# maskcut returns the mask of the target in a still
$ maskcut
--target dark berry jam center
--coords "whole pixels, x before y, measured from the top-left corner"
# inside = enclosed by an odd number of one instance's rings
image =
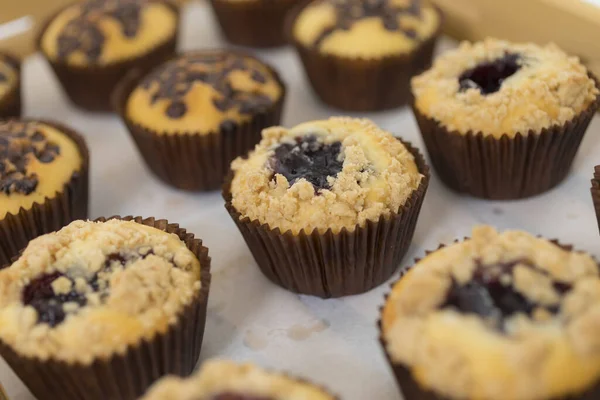
[[[452,308],[467,314],[475,314],[492,321],[498,330],[503,331],[505,320],[515,314],[520,313],[531,316],[535,309],[543,309],[552,314],[557,314],[560,309],[556,306],[540,305],[530,300],[514,289],[511,279],[513,270],[517,265],[524,266],[542,274],[547,275],[545,271],[526,261],[520,260],[513,262],[488,266],[478,265],[471,280],[467,284],[461,285],[454,281],[441,308]],[[555,290],[561,295],[573,289],[570,284],[554,281],[553,285]],[[511,277],[506,280],[502,277]]]
[[[275,149],[275,153],[270,162],[271,167],[275,173],[285,176],[291,186],[298,180],[304,178],[314,186],[315,190],[324,189],[331,189],[327,177],[336,177],[343,167],[343,160],[340,159],[341,143],[337,142],[327,144],[320,142],[316,136],[312,135],[302,137],[297,137],[294,143],[284,143]]]
[[[270,397],[258,396],[243,394],[235,393],[231,393],[227,393],[219,394],[215,396],[213,396],[211,400],[274,400]]]
[[[520,57],[518,54],[506,53],[503,57],[490,62],[483,63],[478,65],[474,68],[466,71],[459,77],[460,89],[462,91],[473,88],[478,89],[485,95],[497,92],[501,87],[502,83],[508,78],[517,72],[522,67],[519,63]]]
[[[75,278],[60,272],[56,272],[43,275],[33,280],[23,289],[22,296],[22,300],[25,305],[31,306],[37,311],[38,317],[37,323],[45,323],[53,327],[57,326],[65,320],[67,313],[64,307],[65,303],[75,303],[80,306],[85,306],[87,302],[86,294],[78,292],[75,288]],[[134,261],[154,253],[151,250],[142,254],[136,252],[118,253],[113,253],[108,255],[100,272],[105,271],[112,267],[116,264],[125,267],[129,261]],[[93,292],[100,292],[102,298],[107,296],[109,288],[105,285],[101,288],[99,284],[98,272],[85,280]],[[71,290],[67,293],[58,294],[54,292],[53,283],[63,276],[71,282]]]

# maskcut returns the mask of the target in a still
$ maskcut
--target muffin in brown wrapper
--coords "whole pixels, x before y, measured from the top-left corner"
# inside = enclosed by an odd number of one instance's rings
[[[0,101],[0,118],[20,117],[22,110],[22,98],[21,93],[22,79],[20,63],[18,59],[8,54],[1,54],[0,56],[13,67],[15,68],[17,75],[17,83],[9,92],[4,95]]]
[[[594,177],[592,180],[592,184],[591,193],[599,228],[600,228],[600,166],[596,166],[594,172]]]
[[[457,398],[445,396],[422,386],[414,377],[409,367],[400,363],[394,361],[388,350],[388,343],[384,337],[383,328],[383,316],[385,305],[392,292],[388,292],[384,297],[384,306],[380,307],[380,318],[376,324],[380,333],[379,338],[386,360],[390,366],[402,395],[405,400],[457,400]],[[600,398],[600,381],[589,389],[582,393],[575,395],[552,397],[547,400],[590,400]],[[398,280],[390,285],[392,289],[422,259],[417,257],[412,266],[406,268],[402,271]],[[549,241],[564,250],[569,251],[574,251],[574,246],[560,243],[560,241],[554,239]],[[440,244],[436,251],[448,246],[450,245]],[[425,256],[429,255],[435,251],[426,251]],[[461,242],[457,239],[452,244],[457,244]],[[463,240],[471,239],[467,237]],[[538,235],[537,238],[542,238]]]
[[[286,15],[299,0],[280,0],[276,1],[260,0],[239,1],[223,0],[211,0],[211,4],[223,34],[229,42],[238,45],[261,48],[276,47],[286,45],[288,41],[285,32]]]
[[[315,93],[324,103],[342,110],[357,112],[379,111],[400,107],[409,103],[410,99],[410,82],[412,77],[427,69],[431,66],[437,40],[441,33],[442,24],[441,22],[435,33],[421,43],[411,52],[374,58],[346,57],[325,53],[316,48],[308,47],[295,38],[293,32],[294,24],[298,16],[306,6],[313,2],[310,0],[295,8],[287,18],[286,29],[289,40],[295,46],[304,67],[307,76]],[[435,8],[442,20],[442,14],[439,8]]]
[[[112,399],[133,400],[138,398],[154,381],[167,374],[186,376],[192,372],[198,360],[203,338],[211,276],[208,249],[202,245],[202,241],[176,224],[171,224],[167,221],[150,218],[116,217],[100,218],[95,221],[102,222],[112,219],[131,221],[159,229],[166,232],[176,234],[199,260],[201,267],[201,287],[191,303],[182,310],[176,323],[170,326],[166,332],[156,334],[152,339],[142,339],[138,345],[128,347],[123,354],[114,354],[108,359],[98,359],[87,365],[50,359],[45,361],[31,357],[26,357],[16,353],[11,347],[0,341],[0,354],[35,396],[41,399],[79,399],[99,400]]]
[[[27,246],[28,242],[40,235],[55,231],[77,219],[86,219],[88,215],[89,175],[89,152],[83,137],[70,128],[53,121],[37,120],[36,121],[58,129],[75,143],[81,156],[82,161],[81,168],[73,174],[69,182],[65,184],[63,190],[57,193],[51,198],[46,198],[43,203],[35,203],[27,209],[23,208],[16,214],[8,213],[0,222],[0,267],[6,267],[14,256]],[[26,122],[32,120],[22,120]]]
[[[137,69],[144,71],[148,71],[173,56],[176,52],[179,33],[178,26],[173,37],[144,54],[105,65],[96,65],[90,64],[83,66],[74,66],[60,60],[52,59],[45,54],[41,45],[41,41],[48,26],[56,16],[60,14],[61,10],[49,19],[37,38],[37,46],[45,57],[55,74],[67,96],[73,104],[85,110],[95,112],[113,112],[112,101],[112,95],[117,85],[130,70]],[[179,8],[170,2],[164,1],[173,10],[179,19]]]
[[[281,86],[283,92],[279,98],[271,107],[257,113],[247,120],[230,124],[214,132],[181,132],[170,134],[150,129],[133,122],[127,115],[127,102],[131,93],[138,85],[143,77],[141,71],[132,71],[122,80],[114,94],[114,106],[126,125],[147,165],[154,174],[165,183],[180,189],[191,191],[206,191],[219,189],[230,168],[231,161],[250,150],[260,141],[262,129],[279,124],[283,110],[286,89],[277,72],[269,67],[270,71]],[[245,57],[252,58],[244,53]]]
[[[423,177],[418,187],[399,210],[388,217],[383,216],[377,221],[367,221],[364,226],[358,226],[351,232],[345,229],[335,235],[331,229],[324,233],[315,230],[308,235],[303,229],[297,236],[290,231],[283,233],[278,229],[271,229],[268,224],[261,225],[258,221],[247,218],[240,219],[240,214],[232,204],[230,190],[233,174],[229,174],[223,189],[223,196],[226,202],[226,208],[242,234],[259,267],[265,276],[276,284],[296,293],[312,295],[324,298],[338,297],[363,293],[385,282],[398,268],[411,243],[420,211],[429,182],[429,169],[422,155],[410,143],[401,141],[413,155],[419,171]]]
[[[444,183],[453,190],[482,198],[497,200],[519,199],[537,195],[549,190],[560,183],[567,176],[580,144],[588,127],[600,104],[600,97],[583,112],[562,126],[555,125],[540,132],[518,133],[512,139],[505,135],[498,139],[492,136],[486,136],[482,132],[462,134],[455,131],[450,131],[435,120],[424,115],[413,104],[413,110],[433,166]]]

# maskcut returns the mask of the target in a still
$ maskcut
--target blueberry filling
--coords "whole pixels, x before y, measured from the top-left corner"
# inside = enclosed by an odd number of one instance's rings
[[[546,306],[533,302],[514,289],[510,280],[504,280],[503,276],[512,276],[512,272],[517,265],[525,266],[540,274],[548,275],[545,271],[538,268],[532,263],[522,260],[500,264],[489,267],[485,267],[479,263],[471,280],[466,284],[462,285],[454,281],[441,308],[452,308],[462,313],[478,315],[493,322],[497,330],[504,331],[505,320],[515,314],[520,313],[531,316],[535,309],[543,309],[552,314],[557,314],[560,309],[556,306]],[[562,295],[573,289],[571,285],[567,283],[554,281],[553,285],[555,290]]]
[[[227,393],[219,394],[215,396],[212,397],[212,400],[274,400],[270,397],[258,396],[241,394],[235,393],[231,393]]]
[[[336,177],[338,173],[342,171],[343,165],[343,160],[340,160],[341,142],[335,142],[328,144],[320,142],[315,135],[309,135],[295,138],[295,143],[284,143],[275,149],[275,153],[270,161],[270,165],[274,173],[284,175],[291,186],[300,179],[304,178],[313,185],[316,191],[323,189],[331,189],[327,177]]]
[[[88,303],[86,295],[75,290],[75,279],[61,272],[55,272],[43,275],[33,280],[23,289],[22,296],[22,300],[25,305],[31,306],[37,311],[38,317],[37,323],[45,323],[53,327],[57,326],[65,320],[67,314],[64,309],[65,303],[75,303],[80,306],[84,306]],[[140,258],[145,258],[149,255],[154,254],[152,250],[143,254],[131,252],[127,253],[112,253],[107,256],[105,262],[101,271],[105,271],[115,264],[115,262],[125,267],[129,261],[134,261]],[[56,294],[53,289],[52,284],[61,277],[67,278],[71,284],[71,290],[65,294]],[[101,288],[99,283],[98,272],[91,277],[87,279],[87,284],[91,287],[94,292],[100,293],[102,298],[108,295],[108,287]]]
[[[459,78],[460,90],[465,91],[472,88],[479,89],[482,94],[486,95],[499,91],[503,82],[518,71],[522,67],[519,63],[520,55],[512,53],[506,53],[503,57],[490,62],[483,63],[478,65],[472,69],[465,71]]]

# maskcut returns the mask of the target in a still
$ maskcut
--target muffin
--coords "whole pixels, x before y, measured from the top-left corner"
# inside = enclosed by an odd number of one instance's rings
[[[439,57],[432,68],[412,80],[414,99],[413,109],[433,165],[444,183],[455,191],[489,199],[519,199],[539,194],[553,188],[566,177],[584,134],[600,102],[598,83],[576,57],[570,57],[554,45],[517,44],[492,39],[472,44],[463,42],[460,47]]]
[[[596,166],[594,172],[594,177],[592,180],[592,185],[591,192],[599,227],[600,229],[600,166]]]
[[[212,7],[223,34],[228,41],[237,45],[264,48],[282,46],[288,43],[284,28],[287,14],[301,0],[211,0]]]
[[[88,206],[88,189],[89,159],[88,150],[82,137],[70,129],[55,122],[26,120],[0,120],[0,268],[7,265],[27,244],[30,240],[40,235],[57,230],[76,219],[87,218]]]
[[[597,328],[600,323],[600,281],[598,264],[588,255],[520,231],[497,232],[491,227],[483,226],[474,228],[471,239],[440,248],[419,261],[394,285],[382,311],[381,336],[385,351],[406,400],[425,399],[435,400],[474,399],[499,400],[560,400],[595,399],[600,397],[600,339]]]
[[[131,68],[149,70],[175,54],[179,20],[178,9],[167,0],[89,0],[70,5],[59,12],[49,21],[39,37],[38,44],[42,52],[53,69],[68,96],[75,105],[90,111],[112,111],[111,96],[117,84]]]
[[[407,103],[410,95],[410,78],[430,67],[436,40],[441,28],[441,14],[429,1],[409,0],[380,0],[374,1],[352,0],[314,0],[301,5],[290,17],[289,33],[303,63],[308,77],[315,92],[326,104],[349,111],[374,111],[398,107]]]
[[[251,364],[239,364],[229,361],[210,360],[204,363],[199,371],[189,378],[166,377],[155,383],[145,396],[140,400],[184,400],[203,399],[226,400],[277,400],[281,399],[292,400],[335,400],[336,397],[328,393],[323,389],[315,386],[305,381],[298,380],[285,375],[265,371]]]
[[[275,127],[264,130],[262,140],[246,158],[238,158],[232,164],[232,170],[224,187],[226,207],[242,234],[259,267],[267,278],[290,291],[327,298],[363,293],[381,284],[393,274],[410,245],[429,180],[429,170],[418,150],[381,129],[369,120],[338,117],[320,121],[307,122],[290,129]]]
[[[6,54],[0,54],[0,119],[3,119],[13,117],[19,117],[21,114],[21,82],[20,63],[18,59]]]
[[[263,128],[279,124],[285,96],[285,86],[273,68],[257,59],[243,53],[221,50],[187,52],[160,66],[144,77],[132,72],[121,84],[115,96],[118,110],[134,139],[139,150],[152,172],[164,182],[177,188],[194,191],[220,188],[232,160],[250,150],[260,139],[260,133]]]
[[[0,354],[36,397],[42,399],[136,399],[157,379],[166,374],[188,375],[193,370],[199,355],[206,315],[206,307],[210,281],[210,258],[201,241],[175,224],[163,220],[115,217],[108,221],[76,221],[57,232],[45,235],[31,241],[19,259],[0,273]]]

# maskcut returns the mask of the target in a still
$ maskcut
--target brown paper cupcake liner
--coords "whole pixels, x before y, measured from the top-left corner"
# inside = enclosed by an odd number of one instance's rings
[[[35,120],[39,122],[54,127],[72,140],[76,144],[82,159],[82,164],[79,171],[74,172],[69,182],[65,184],[61,192],[56,193],[53,198],[47,198],[41,203],[35,203],[27,209],[22,208],[15,214],[10,213],[0,220],[0,268],[6,267],[14,256],[18,255],[20,250],[24,249],[30,241],[40,235],[55,231],[77,219],[86,219],[88,215],[89,169],[89,152],[83,137],[73,130],[56,122],[44,120]],[[25,119],[19,121],[33,121]]]
[[[43,51],[41,44],[41,40],[48,26],[52,21],[62,10],[49,18],[37,39],[37,46],[50,65],[68,97],[73,104],[87,111],[100,112],[114,112],[111,101],[113,92],[122,78],[132,69],[147,71],[167,60],[176,53],[177,41],[179,33],[179,22],[174,36],[164,43],[136,57],[105,65],[99,66],[94,65],[80,66],[70,65],[63,61],[50,59]],[[177,14],[177,19],[179,20],[179,9],[169,1],[165,1]]]
[[[159,229],[166,232],[176,234],[197,257],[201,265],[201,287],[194,299],[180,314],[177,322],[169,327],[165,333],[157,333],[152,339],[142,339],[138,345],[129,346],[123,354],[115,354],[106,359],[98,359],[88,365],[76,363],[69,363],[52,359],[44,361],[36,358],[22,356],[0,340],[0,354],[29,389],[38,399],[51,400],[135,400],[155,381],[166,374],[186,376],[192,372],[199,358],[204,332],[210,283],[211,279],[210,268],[211,259],[208,255],[208,249],[202,245],[202,241],[175,224],[153,218],[131,217],[116,217],[96,219],[101,222],[112,219],[132,221]]]
[[[413,377],[409,368],[401,364],[394,362],[387,349],[387,342],[384,337],[382,323],[382,313],[391,291],[384,296],[384,306],[380,306],[380,318],[377,324],[379,332],[379,341],[384,352],[386,360],[391,368],[398,386],[402,393],[404,400],[459,400],[444,396],[422,387]],[[587,391],[581,394],[554,398],[547,400],[595,400],[600,398],[600,382]],[[390,285],[391,290],[398,281],[402,279],[406,273],[418,263],[421,259],[417,258],[412,266],[404,269],[401,273],[399,279]],[[568,251],[573,251],[574,247],[571,245],[563,244],[554,238],[551,242]],[[447,246],[443,244],[440,244],[436,251]],[[426,251],[425,256],[435,252],[433,251]],[[454,243],[460,242],[457,238]],[[470,238],[464,238],[465,241]]]
[[[171,133],[155,131],[135,123],[127,117],[127,101],[130,94],[144,76],[138,71],[133,71],[124,78],[115,92],[114,101],[115,108],[125,123],[149,169],[166,184],[188,191],[202,191],[215,190],[220,188],[233,160],[251,150],[261,139],[262,129],[280,124],[286,92],[286,88],[275,69],[267,66],[283,90],[279,99],[268,109],[256,114],[249,120],[238,123],[225,130],[207,133],[195,132],[185,132]],[[247,57],[255,58],[247,54],[240,53]]]
[[[600,106],[600,95],[596,100],[585,110],[562,126],[555,125],[538,133],[530,131],[526,134],[518,133],[512,139],[505,135],[500,138],[485,136],[482,132],[462,134],[456,131],[450,131],[435,120],[425,115],[413,104],[413,110],[433,166],[443,182],[452,190],[481,198],[498,200],[519,199],[534,196],[547,191],[561,183],[568,173],[586,131],[596,111]]]
[[[323,53],[317,49],[307,47],[294,38],[293,25],[298,15],[312,1],[308,0],[294,9],[287,18],[286,25],[288,39],[295,47],[304,66],[305,72],[316,94],[324,103],[343,110],[357,112],[377,111],[395,108],[408,104],[410,100],[410,81],[412,77],[431,67],[434,50],[437,40],[440,35],[443,22],[433,36],[427,39],[410,53],[371,59],[343,57]],[[442,16],[440,9],[436,7],[437,12]]]
[[[257,264],[265,276],[277,285],[296,293],[312,295],[324,298],[347,296],[366,292],[386,281],[398,268],[403,257],[410,246],[429,181],[429,168],[419,151],[409,143],[401,141],[414,156],[419,171],[423,176],[421,183],[397,213],[393,213],[388,217],[382,217],[377,221],[367,221],[364,226],[356,226],[353,232],[344,229],[335,235],[331,229],[324,233],[315,230],[309,234],[303,230],[296,236],[291,231],[283,232],[266,224],[247,218],[240,219],[241,214],[232,205],[231,185],[233,174],[229,174],[223,189],[223,196],[226,202],[226,208],[242,234]]]
[[[283,46],[287,44],[287,38],[285,34],[285,19],[288,12],[297,4],[299,0],[281,0],[275,1],[261,0],[241,1],[237,2],[226,0],[210,0],[213,10],[221,29],[222,33],[229,42],[238,45],[263,48]]]
[[[594,173],[594,177],[592,180],[592,184],[591,193],[598,224],[600,230],[600,165],[595,167]]]
[[[22,78],[20,62],[16,57],[3,53],[2,55],[10,64],[16,68],[17,74],[17,83],[14,88],[4,95],[0,101],[0,118],[5,118],[20,117],[22,110],[21,90],[22,82]]]

